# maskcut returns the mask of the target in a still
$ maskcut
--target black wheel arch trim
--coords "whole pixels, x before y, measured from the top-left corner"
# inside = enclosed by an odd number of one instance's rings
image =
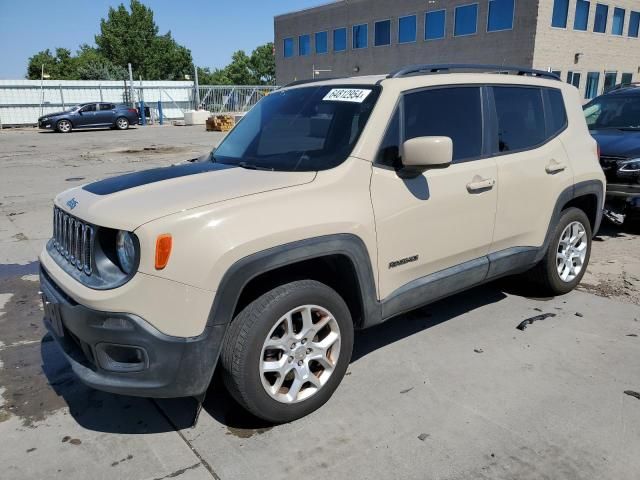
[[[209,325],[229,324],[231,320],[243,290],[250,281],[263,274],[278,268],[304,261],[334,255],[341,255],[349,259],[352,264],[358,280],[357,286],[364,318],[378,318],[381,314],[373,270],[368,251],[363,241],[354,234],[333,234],[292,242],[252,254],[239,260],[228,269],[219,285],[207,323]]]

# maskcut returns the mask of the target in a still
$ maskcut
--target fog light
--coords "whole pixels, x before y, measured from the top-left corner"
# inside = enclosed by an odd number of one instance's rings
[[[148,367],[148,359],[146,351],[141,347],[103,343],[96,346],[96,350],[99,363],[103,369],[116,372],[135,372],[143,370]]]

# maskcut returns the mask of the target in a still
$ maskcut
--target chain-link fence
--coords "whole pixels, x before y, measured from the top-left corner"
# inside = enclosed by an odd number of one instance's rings
[[[0,80],[0,127],[28,125],[35,125],[39,116],[65,110],[80,103],[104,101],[103,102],[134,104],[138,106],[138,101],[144,101],[152,121],[158,118],[161,108],[164,120],[183,119],[185,111],[199,107],[214,113],[233,113],[246,112],[262,98],[278,88],[273,86],[200,86],[197,93],[193,82],[187,81],[135,81],[132,89],[128,81],[102,81],[28,80]]]
[[[213,113],[227,113],[232,112],[239,113],[248,111],[262,98],[278,88],[274,86],[199,86],[199,93],[200,107]]]

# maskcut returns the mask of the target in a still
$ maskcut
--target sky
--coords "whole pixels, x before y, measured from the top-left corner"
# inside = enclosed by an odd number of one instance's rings
[[[330,0],[141,0],[152,9],[161,35],[170,30],[177,42],[190,49],[195,63],[201,67],[224,67],[229,61],[233,52],[241,49],[249,53],[257,46],[273,40],[273,16],[326,3]],[[28,58],[39,51],[49,48],[63,47],[75,52],[81,43],[94,44],[94,35],[99,32],[100,19],[107,16],[109,6],[116,6],[123,2],[128,6],[130,0],[65,0],[61,2],[45,0],[0,0],[0,79],[21,79],[25,77]]]

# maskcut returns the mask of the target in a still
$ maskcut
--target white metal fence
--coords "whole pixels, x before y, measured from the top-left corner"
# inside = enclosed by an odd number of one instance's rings
[[[200,86],[197,96],[193,81],[135,81],[132,94],[128,82],[120,81],[81,81],[59,80],[0,80],[0,127],[37,124],[38,116],[64,110],[76,104],[87,102],[136,103],[143,100],[153,116],[157,118],[159,102],[165,119],[182,119],[185,111],[199,106],[214,113],[247,112],[258,100],[278,88],[271,86]]]

